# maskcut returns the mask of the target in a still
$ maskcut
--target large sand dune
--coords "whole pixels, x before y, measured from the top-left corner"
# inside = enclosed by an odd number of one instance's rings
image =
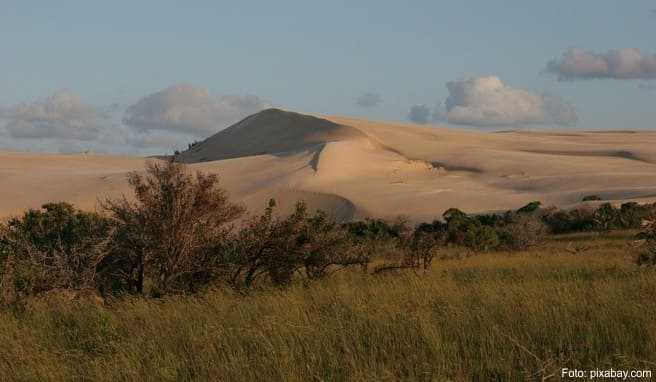
[[[609,132],[531,132],[525,131],[481,132],[377,122],[339,117],[314,117],[272,109],[252,116],[196,145],[178,158],[194,169],[218,173],[225,188],[252,211],[260,211],[269,197],[275,197],[285,212],[291,208],[295,200],[304,199],[313,207],[332,211],[340,220],[373,215],[392,218],[403,214],[415,221],[432,219],[451,206],[470,212],[491,211],[515,208],[533,200],[565,207],[578,203],[584,195],[597,194],[610,201],[656,201],[656,132],[615,131]],[[48,201],[66,200],[86,209],[94,209],[98,199],[130,192],[124,179],[127,172],[143,170],[144,159],[93,155],[47,155],[20,153],[0,153],[0,216],[5,217]]]

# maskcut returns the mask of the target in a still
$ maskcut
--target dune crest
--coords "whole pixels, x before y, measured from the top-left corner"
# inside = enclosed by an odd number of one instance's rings
[[[290,211],[296,200],[305,199],[311,207],[328,210],[341,220],[368,216],[393,217],[404,215],[414,221],[431,220],[451,206],[470,212],[493,211],[515,208],[534,200],[563,207],[578,204],[583,196],[595,194],[609,201],[656,201],[656,132],[638,131],[593,132],[576,130],[565,132],[525,131],[484,132],[371,121],[344,117],[318,117],[275,109],[269,109],[249,117],[195,145],[177,157],[195,170],[218,173],[223,187],[253,212],[260,212],[270,197],[276,197],[283,212]],[[124,177],[131,171],[142,171],[145,159],[113,156],[0,153],[0,217],[6,217],[48,201],[68,201],[86,209],[94,209],[99,198],[119,196],[130,192]]]

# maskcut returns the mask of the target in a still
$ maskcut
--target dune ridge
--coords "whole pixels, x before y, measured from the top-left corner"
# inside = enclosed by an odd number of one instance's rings
[[[249,117],[195,145],[177,157],[193,170],[218,173],[222,184],[232,196],[254,212],[260,212],[270,197],[276,197],[283,212],[289,211],[297,199],[306,200],[311,207],[328,210],[341,220],[373,216],[392,218],[402,215],[413,221],[431,220],[451,206],[470,212],[497,211],[517,207],[534,200],[539,200],[548,205],[567,207],[577,204],[584,195],[596,194],[611,202],[635,201],[642,202],[656,201],[656,132],[638,131],[608,133],[572,130],[567,132],[523,131],[486,132],[373,121],[335,116],[312,116],[275,109],[269,109]],[[48,201],[68,201],[86,209],[95,209],[98,199],[130,193],[124,178],[129,171],[143,171],[144,158],[78,154],[72,155],[18,153],[0,153],[0,217],[6,217]]]

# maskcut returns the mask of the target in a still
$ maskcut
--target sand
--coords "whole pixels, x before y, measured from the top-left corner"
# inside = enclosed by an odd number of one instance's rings
[[[334,116],[315,117],[277,110],[268,110],[249,118],[205,140],[179,157],[193,170],[218,173],[223,186],[252,212],[262,211],[269,197],[276,197],[282,211],[289,211],[297,199],[306,200],[311,207],[328,210],[341,220],[373,216],[392,219],[401,216],[417,221],[431,220],[450,207],[456,207],[468,212],[498,211],[518,207],[536,199],[547,205],[570,207],[579,203],[583,196],[594,194],[614,203],[627,201],[656,202],[656,131],[515,131],[491,132],[379,122]],[[0,152],[0,217],[4,218],[49,201],[68,201],[84,209],[94,210],[99,199],[130,194],[125,178],[130,171],[142,171],[145,158],[81,154],[69,155]]]

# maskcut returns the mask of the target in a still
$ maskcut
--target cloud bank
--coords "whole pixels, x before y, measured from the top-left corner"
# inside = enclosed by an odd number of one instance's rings
[[[376,106],[380,104],[382,100],[382,98],[379,94],[368,92],[364,93],[357,98],[356,103],[359,106],[365,108],[371,108]]]
[[[597,53],[579,48],[570,48],[558,59],[554,59],[547,64],[545,71],[556,76],[561,81],[570,80],[593,79],[647,79],[656,78],[656,55],[648,55],[635,48],[626,48],[609,51],[605,53]]]
[[[536,124],[574,125],[578,119],[576,111],[574,107],[555,94],[547,93],[538,94],[522,89],[515,88],[505,85],[497,76],[486,76],[448,82],[446,86],[450,94],[444,103],[445,109],[443,112],[439,107],[431,110],[427,105],[416,105],[412,107],[408,116],[411,121],[418,123],[424,123],[437,120],[444,120],[454,124],[485,127],[486,126],[506,126]]]
[[[186,133],[201,137],[205,137],[231,125],[248,116],[267,108],[268,104],[255,96],[225,96],[216,98],[210,95],[207,90],[189,85],[182,84],[170,87],[158,92],[146,96],[127,108],[123,123],[139,131],[162,130],[180,133]]]
[[[0,116],[6,120],[5,130],[10,137],[26,139],[57,138],[86,141],[96,139],[101,134],[100,121],[101,117],[95,109],[83,103],[79,97],[69,91],[65,90],[56,92],[46,99],[34,102],[17,105],[0,111]]]
[[[206,90],[184,85],[176,85],[145,97],[126,109],[116,104],[101,108],[91,107],[70,91],[59,91],[45,99],[0,109],[0,150],[16,150],[70,152],[92,151],[105,153],[150,155],[168,153],[186,148],[188,143],[208,136],[247,116],[262,110],[268,105],[256,96],[235,96],[211,97]]]

